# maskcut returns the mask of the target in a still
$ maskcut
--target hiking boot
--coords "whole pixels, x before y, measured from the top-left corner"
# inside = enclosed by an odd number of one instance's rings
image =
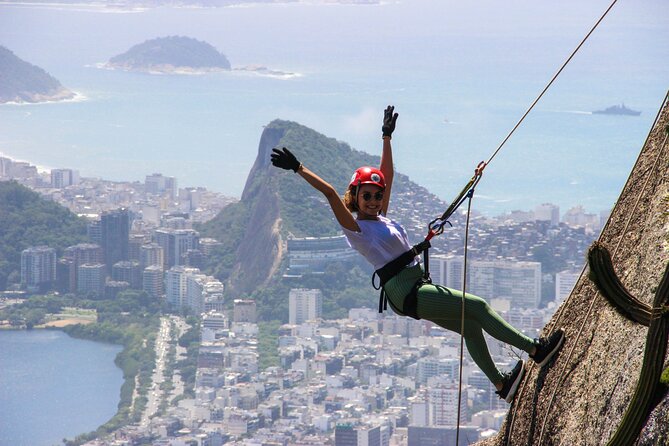
[[[505,400],[508,404],[512,402],[519,385],[524,375],[524,364],[522,360],[519,360],[511,371],[503,375],[502,382],[502,389],[496,392],[500,398]]]
[[[563,329],[558,329],[549,336],[540,338],[536,343],[536,350],[535,354],[530,356],[539,367],[543,367],[554,355],[560,349],[564,342],[565,338],[565,334]]]

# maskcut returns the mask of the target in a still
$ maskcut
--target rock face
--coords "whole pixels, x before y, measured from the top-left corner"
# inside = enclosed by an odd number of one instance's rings
[[[277,145],[285,133],[285,129],[279,127],[274,129],[270,126],[263,131],[259,145],[258,156],[250,172],[241,198],[242,202],[251,203],[248,222],[244,236],[236,252],[237,261],[232,273],[232,285],[234,289],[249,292],[267,283],[275,272],[279,265],[282,257],[282,243],[280,231],[281,225],[279,199],[279,192],[277,188],[269,187],[273,171],[269,167],[270,154],[273,147]]]
[[[286,238],[291,235],[298,237],[318,237],[340,235],[341,231],[324,197],[293,172],[271,167],[270,156],[274,147],[289,147],[298,159],[341,192],[346,191],[352,172],[358,167],[366,165],[379,165],[379,157],[355,150],[348,145],[294,122],[275,120],[266,126],[261,136],[256,160],[250,172],[240,201],[228,206],[216,217],[199,228],[202,234],[215,238],[224,244],[226,255],[217,271],[217,277],[228,281],[229,290],[233,290],[237,293],[250,293],[266,285],[281,268],[283,259],[283,248]],[[393,185],[393,208],[408,207],[416,202],[416,197],[446,207],[436,197],[423,188],[410,181],[408,177],[396,172]],[[411,222],[398,217],[401,223],[407,227]]]
[[[63,87],[60,82],[50,75],[44,70],[21,59],[8,49],[0,45],[0,103],[14,102],[19,103],[34,103],[70,99],[74,97],[74,93]]]
[[[227,58],[208,43],[187,37],[175,36],[152,39],[134,46],[124,53],[111,58],[105,67],[133,71],[164,73],[190,73],[226,70],[230,70],[231,66]]]
[[[353,150],[347,145],[293,122],[276,120],[266,126],[261,136],[256,160],[247,178],[240,202],[226,208],[206,226],[215,227],[219,220],[236,220],[225,225],[228,233],[239,232],[231,228],[243,228],[238,241],[229,244],[235,249],[234,262],[229,277],[229,286],[236,291],[249,293],[267,284],[282,263],[284,239],[289,234],[300,236],[320,236],[337,234],[339,229],[325,200],[302,179],[292,173],[272,167],[270,161],[271,148],[285,146],[290,147],[301,161],[315,170],[339,190],[343,190],[350,175],[357,165],[378,164],[378,158]],[[219,230],[214,236],[228,244],[226,234]]]
[[[635,391],[643,360],[648,328],[625,318],[600,294],[589,278],[587,269],[565,302],[558,310],[545,329],[546,334],[559,326],[564,328],[567,336],[564,347],[550,366],[539,371],[535,365],[530,367],[498,436],[479,444],[484,446],[511,445],[605,445],[619,426]],[[599,240],[611,253],[616,274],[629,292],[650,306],[669,260],[669,145],[668,141],[669,109],[667,96],[637,161]],[[649,416],[634,445],[669,445],[669,396],[666,385],[660,385],[655,398],[659,402]],[[669,365],[665,357],[664,370]]]

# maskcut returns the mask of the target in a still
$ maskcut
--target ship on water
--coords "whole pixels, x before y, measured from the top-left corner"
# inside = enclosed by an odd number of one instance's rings
[[[633,109],[627,108],[623,103],[620,105],[615,105],[602,110],[593,111],[592,113],[595,114],[618,115],[640,116],[641,111],[631,110]]]

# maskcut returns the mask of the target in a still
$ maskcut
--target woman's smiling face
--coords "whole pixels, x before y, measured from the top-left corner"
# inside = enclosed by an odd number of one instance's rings
[[[356,197],[358,212],[358,218],[365,219],[376,219],[383,207],[384,199],[384,189],[378,186],[371,184],[365,184],[360,186]]]

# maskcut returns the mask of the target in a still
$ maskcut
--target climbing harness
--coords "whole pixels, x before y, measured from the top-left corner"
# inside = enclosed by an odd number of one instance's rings
[[[390,300],[390,304],[395,312],[409,316],[415,319],[421,319],[417,313],[417,296],[420,289],[423,285],[432,283],[429,271],[429,254],[430,240],[436,235],[443,233],[446,224],[452,226],[449,219],[453,214],[466,200],[468,204],[466,214],[463,272],[463,283],[461,301],[460,350],[456,444],[459,444],[459,429],[461,417],[462,385],[464,346],[465,301],[467,276],[468,243],[471,209],[471,205],[475,189],[481,178],[486,164],[482,161],[475,170],[474,175],[456,198],[441,216],[431,221],[428,225],[428,233],[424,241],[416,245],[395,259],[376,271],[372,277],[372,283],[375,289],[380,289],[379,306],[379,313],[386,309],[389,301],[384,289],[384,285],[407,266],[414,261],[416,256],[422,252],[424,256],[424,276],[416,282],[409,293],[404,299],[403,307],[400,312]],[[378,275],[380,281],[380,285],[375,284],[375,279]]]
[[[475,189],[482,177],[483,170],[490,164],[550,87],[579,50],[617,2],[617,0],[613,1],[565,61],[488,159],[479,163],[475,170],[474,175],[443,214],[431,221],[428,225],[428,233],[425,240],[375,272],[372,281],[376,289],[380,289],[379,312],[387,308],[387,298],[383,289],[383,285],[411,262],[421,251],[424,256],[424,277],[416,283],[413,290],[405,299],[405,308],[403,313],[419,319],[415,311],[416,303],[416,297],[419,287],[426,283],[431,283],[429,272],[429,253],[430,241],[434,236],[442,234],[446,224],[452,226],[449,219],[465,200],[469,200],[465,232],[464,271],[463,288],[465,287],[467,272],[467,253],[469,222],[471,203]],[[463,347],[464,319],[464,303],[465,289],[463,289],[462,298],[460,366],[460,376],[456,438],[456,445],[459,441],[460,424]],[[539,444],[543,436],[544,429],[549,411],[547,411],[543,422]],[[374,276],[379,276],[381,284],[377,286],[374,282]],[[553,392],[549,408],[552,404],[555,394]],[[585,319],[587,319],[592,307],[592,303]],[[511,429],[512,429],[515,416],[512,416]],[[519,391],[522,395],[524,384]],[[569,357],[574,352],[572,347]],[[577,337],[581,335],[582,326]]]
[[[416,256],[423,254],[423,277],[415,283],[410,293],[405,297],[403,307],[399,313],[407,315],[419,320],[416,309],[417,305],[417,294],[421,286],[432,283],[429,270],[429,255],[430,241],[433,237],[442,233],[446,224],[452,226],[449,219],[464,202],[468,199],[470,207],[474,191],[481,178],[486,164],[482,161],[475,170],[474,175],[443,214],[431,221],[428,225],[428,233],[424,240],[374,272],[372,279],[372,284],[375,289],[380,290],[379,301],[379,314],[387,309],[388,299],[384,287],[386,283],[414,261]],[[468,209],[467,222],[467,232],[469,223],[469,211]],[[394,306],[391,301],[392,310],[397,310]],[[376,277],[380,279],[376,284]],[[467,249],[465,242],[465,254]]]

